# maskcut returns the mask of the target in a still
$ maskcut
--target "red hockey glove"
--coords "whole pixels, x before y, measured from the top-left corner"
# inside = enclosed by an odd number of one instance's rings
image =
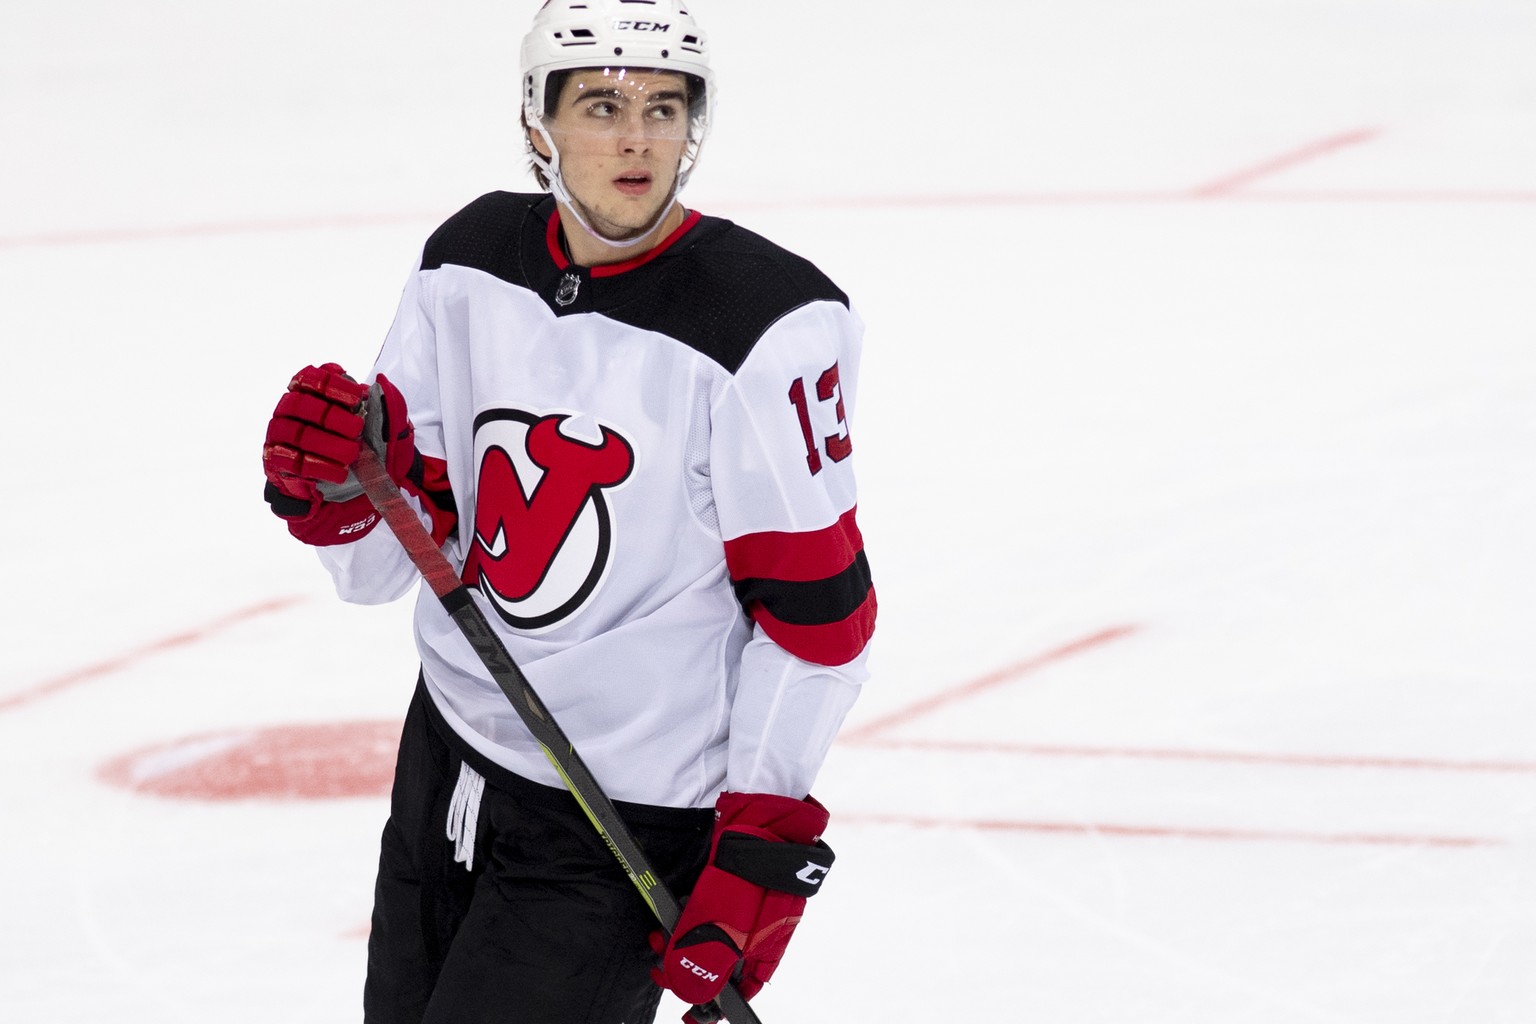
[[[670,941],[660,931],[651,936],[652,947],[662,956],[662,965],[651,972],[654,980],[689,1004],[702,1005],[714,999],[729,980],[736,980],[743,998],[752,998],[773,974],[800,919],[807,898],[817,892],[833,861],[833,852],[820,839],[830,815],[815,799],[727,792],[719,797],[710,859],[686,903]]]
[[[421,462],[414,446],[414,434],[401,393],[382,375],[378,378],[377,397],[370,401],[370,388],[353,380],[336,363],[308,367],[296,373],[277,405],[268,427],[263,452],[267,500],[275,514],[287,521],[290,532],[303,542],[321,547],[359,540],[375,527],[380,519],[349,470],[361,450],[365,404],[368,416],[381,416],[385,446],[380,455],[393,480],[403,486]]]

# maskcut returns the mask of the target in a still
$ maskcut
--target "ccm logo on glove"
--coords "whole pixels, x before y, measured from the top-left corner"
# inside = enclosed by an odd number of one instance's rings
[[[402,393],[381,373],[373,386],[360,384],[335,363],[306,367],[294,375],[270,419],[263,449],[267,501],[274,513],[287,522],[290,533],[305,543],[320,546],[348,543],[366,536],[380,521],[351,468],[362,448],[365,420],[377,427],[377,453],[395,484],[419,500],[431,518],[433,537],[441,545],[456,521],[456,511],[443,460],[425,460],[415,447],[415,436]]]
[[[835,857],[820,837],[830,819],[825,808],[812,798],[801,800],[778,795],[725,793],[717,801],[717,818],[709,861],[688,899],[671,939],[658,932],[652,936],[652,946],[661,956],[661,965],[653,971],[653,979],[689,1004],[702,1005],[716,998],[728,980],[734,978],[743,997],[751,999],[773,975],[801,918],[806,899],[819,891]]]

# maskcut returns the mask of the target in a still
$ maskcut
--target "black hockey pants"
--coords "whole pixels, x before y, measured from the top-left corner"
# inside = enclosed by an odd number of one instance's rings
[[[650,911],[569,793],[525,780],[487,762],[453,735],[419,684],[404,725],[391,800],[391,815],[383,833],[368,958],[364,1005],[366,1024],[647,1024],[654,1019],[661,992],[648,977],[655,959],[646,940],[656,925]],[[618,807],[660,874],[679,896],[691,889],[706,859],[713,812],[621,803]],[[445,837],[450,804],[464,760],[486,779],[478,820],[472,871],[454,860],[455,843]]]

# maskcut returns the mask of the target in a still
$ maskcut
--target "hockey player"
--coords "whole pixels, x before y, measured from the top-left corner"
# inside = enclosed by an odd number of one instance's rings
[[[660,935],[642,900],[443,608],[421,587],[414,618],[421,673],[405,724],[378,873],[364,1002],[368,1022],[639,1024],[653,1020],[663,985],[691,1005],[709,1001],[731,977],[750,998],[775,971],[804,904],[823,880],[796,848],[818,845],[829,815],[808,793],[862,679],[877,606],[856,520],[851,428],[862,328],[845,295],[812,265],[732,223],[687,210],[677,199],[698,158],[715,106],[707,38],[679,0],[549,0],[522,45],[523,125],[541,194],[486,194],[452,217],[428,239],[371,373],[358,382],[334,364],[301,369],[278,404],[263,447],[268,501],[295,537],[316,547],[342,598],[363,604],[397,599],[419,582],[411,562],[347,477],[361,439],[365,381],[378,383],[368,415],[385,417],[383,460],[669,885],[687,900],[677,929]]]

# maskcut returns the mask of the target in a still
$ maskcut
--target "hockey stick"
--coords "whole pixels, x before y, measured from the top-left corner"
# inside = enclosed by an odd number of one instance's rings
[[[471,596],[471,592],[432,539],[387,472],[377,452],[366,442],[353,469],[365,493],[526,725],[582,809],[665,930],[674,932],[681,912],[679,902],[657,874],[618,811],[580,757],[568,737],[506,649]],[[733,984],[727,984],[712,1005],[694,1008],[697,1018],[708,1021],[723,1017],[733,1024],[761,1024],[758,1017]]]

